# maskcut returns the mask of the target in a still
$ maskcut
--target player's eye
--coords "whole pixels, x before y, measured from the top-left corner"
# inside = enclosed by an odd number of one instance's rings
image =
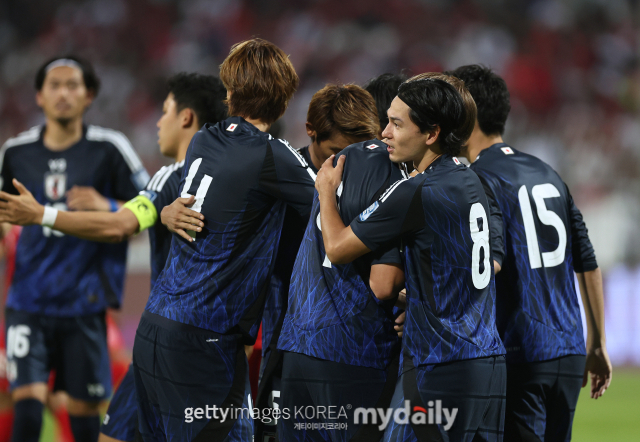
[[[78,88],[79,84],[75,82],[69,82],[68,84],[67,82],[67,86],[70,90],[74,90]]]

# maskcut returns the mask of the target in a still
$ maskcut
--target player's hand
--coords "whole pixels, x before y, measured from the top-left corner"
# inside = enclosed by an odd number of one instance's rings
[[[29,191],[17,179],[13,179],[13,184],[20,195],[13,195],[0,191],[0,222],[8,223],[25,226],[30,225],[40,224],[44,213],[44,206],[40,205]]]
[[[335,155],[331,155],[323,164],[317,175],[315,185],[317,191],[321,194],[325,192],[331,193],[331,192],[335,193],[342,181],[343,170],[346,157],[344,154],[338,159],[335,169],[333,165],[333,162]]]
[[[606,390],[609,386],[612,378],[612,365],[605,347],[603,346],[591,350],[587,352],[585,371],[584,373],[582,387],[585,387],[588,383],[589,376],[591,379],[591,390],[590,394],[591,398],[596,399],[603,395]]]
[[[187,232],[187,230],[192,231],[201,232],[204,225],[203,221],[204,217],[201,213],[194,211],[188,208],[195,202],[195,197],[191,194],[188,198],[178,198],[170,205],[164,207],[161,213],[161,221],[171,232],[175,232],[183,238],[190,242],[194,240]]]
[[[66,194],[68,208],[72,210],[81,211],[103,211],[108,212],[112,209],[109,200],[100,194],[95,188],[88,186],[73,186]]]
[[[403,336],[404,323],[405,321],[406,313],[405,311],[401,312],[395,320],[395,322],[394,329],[397,333],[400,338]]]
[[[399,293],[396,301],[395,306],[401,309],[406,310],[406,289],[402,289]]]

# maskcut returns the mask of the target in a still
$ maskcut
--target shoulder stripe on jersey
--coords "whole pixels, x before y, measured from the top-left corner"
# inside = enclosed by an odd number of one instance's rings
[[[132,172],[136,172],[144,168],[143,167],[142,163],[127,137],[122,132],[91,125],[88,128],[86,138],[93,141],[107,141],[113,144],[119,151],[124,158]]]
[[[35,126],[30,129],[19,134],[16,137],[10,138],[4,143],[0,149],[0,170],[2,170],[4,159],[5,153],[7,149],[17,146],[25,144],[32,143],[38,140],[40,135],[41,130],[41,126]]]
[[[166,182],[173,173],[177,170],[184,165],[184,161],[177,163],[169,167],[169,171],[160,181],[157,185],[156,187],[156,191],[158,192],[162,191],[163,188]]]
[[[278,139],[278,141],[279,141],[285,145],[289,150],[298,160],[302,166],[306,169],[308,173],[314,181],[314,183],[316,179],[316,175],[307,163],[303,156],[286,141],[287,140],[282,139]]]
[[[380,198],[380,201],[383,202],[387,199],[392,192],[402,183],[408,180],[409,179],[405,178],[397,181],[388,188]]]
[[[157,171],[147,185],[147,190],[155,191],[155,188],[157,184],[167,171],[168,167],[167,166],[163,166]]]

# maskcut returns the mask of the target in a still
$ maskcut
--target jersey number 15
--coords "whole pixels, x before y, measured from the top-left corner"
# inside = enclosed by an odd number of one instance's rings
[[[553,251],[540,253],[537,234],[531,205],[528,193],[525,185],[521,186],[518,193],[518,197],[525,229],[529,259],[532,269],[540,268],[544,262],[544,267],[553,267],[559,265],[564,261],[567,238],[566,229],[560,217],[555,213],[547,208],[545,204],[545,199],[560,197],[560,192],[553,184],[547,183],[533,186],[531,193],[536,204],[537,212],[538,217],[541,223],[555,228],[557,232],[559,240],[558,247]]]

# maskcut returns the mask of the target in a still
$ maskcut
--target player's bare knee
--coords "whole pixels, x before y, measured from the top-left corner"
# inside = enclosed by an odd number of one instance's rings
[[[17,402],[21,400],[34,399],[38,400],[44,404],[46,401],[48,392],[48,388],[47,384],[43,383],[34,383],[15,388],[12,392],[11,396],[13,401]]]

